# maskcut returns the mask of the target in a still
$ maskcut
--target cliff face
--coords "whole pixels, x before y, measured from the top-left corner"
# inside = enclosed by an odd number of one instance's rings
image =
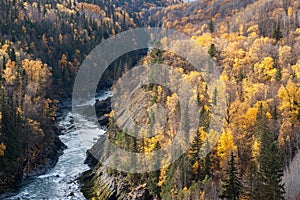
[[[130,189],[124,180],[124,177],[121,176],[115,177],[108,173],[106,168],[102,166],[98,166],[96,171],[87,171],[82,177],[80,181],[84,183],[81,190],[84,194],[87,199],[112,200],[145,200],[152,199],[147,189],[146,184],[142,184]]]
[[[83,174],[80,181],[82,185],[81,190],[87,199],[112,200],[147,200],[152,198],[149,192],[145,183],[141,183],[135,187],[131,187],[126,177],[120,174],[115,171],[104,166],[98,160],[103,154],[107,133],[106,136],[101,136],[96,143],[91,149],[87,151],[87,157],[85,163],[89,165],[91,169]],[[105,126],[109,128],[110,119],[108,115],[111,111],[111,98],[101,101],[96,102],[96,113],[99,118],[100,125]],[[109,130],[109,134],[114,134],[113,131]],[[90,114],[84,113],[88,116]]]
[[[300,187],[299,189],[300,181],[300,153],[298,152],[291,163],[290,163],[289,167],[285,170],[284,174],[283,181],[285,184],[286,198],[289,199],[299,199],[300,195]]]

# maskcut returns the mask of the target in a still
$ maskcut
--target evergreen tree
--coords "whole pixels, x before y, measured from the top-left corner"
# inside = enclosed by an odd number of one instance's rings
[[[264,109],[262,104],[259,105],[258,111],[256,115],[256,119],[255,130],[256,137],[258,137],[261,142],[261,151],[264,152],[266,147],[267,148],[268,148],[274,138],[270,133],[266,116],[266,110]]]
[[[215,46],[215,44],[211,44],[210,49],[209,48],[208,53],[210,56],[212,58],[217,56],[217,50]]]
[[[283,161],[281,153],[276,142],[273,142],[269,147],[266,152],[262,152],[260,164],[260,173],[262,184],[260,184],[261,186],[260,193],[261,199],[278,200],[284,200],[284,184],[282,183],[283,171]]]
[[[4,55],[2,58],[2,70],[5,70],[6,68],[6,60]]]
[[[272,37],[276,40],[276,44],[283,36],[280,28],[280,24],[278,22],[275,26],[274,31],[273,29]]]
[[[150,52],[151,62],[153,64],[155,63],[160,64],[162,63],[162,59],[163,51],[157,48],[153,48]],[[159,47],[162,45],[159,42],[155,44],[158,46]]]
[[[185,143],[183,144],[188,144],[189,140],[189,135],[191,127],[190,126],[190,119],[188,111],[189,107],[187,106],[189,106],[187,103],[183,110],[182,123],[182,127],[181,127],[184,134],[183,133],[183,138],[179,138]]]
[[[8,49],[8,54],[10,58],[10,60],[16,62],[16,55],[15,50],[13,47],[12,49]]]
[[[259,194],[259,190],[261,187],[259,179],[259,173],[257,164],[255,160],[253,160],[255,159],[251,160],[245,173],[244,172],[243,183],[243,188],[244,190],[242,195],[242,199],[247,199],[252,200],[261,199]]]
[[[210,32],[213,33],[214,31],[214,24],[212,20],[208,23],[208,24]]]
[[[224,172],[226,172],[226,178],[223,182],[222,190],[222,194],[219,196],[221,199],[234,200],[238,200],[241,194],[242,190],[242,185],[239,178],[238,173],[236,166],[235,157],[232,151],[231,155],[231,159],[228,162],[228,169]]]
[[[266,199],[275,200],[284,199],[284,188],[282,183],[281,183],[283,175],[283,160],[281,152],[278,148],[276,140],[274,135],[269,128],[265,110],[261,104],[259,107],[258,112],[256,118],[256,126],[255,130],[256,134],[260,141],[260,149],[258,161],[259,161],[259,176],[257,185],[258,195],[259,199]]]
[[[172,199],[172,192],[169,192],[173,190],[174,190],[175,180],[174,174],[175,174],[176,167],[175,162],[168,167],[168,168],[166,176],[166,180],[162,186],[161,190],[161,195],[162,199]]]
[[[160,173],[160,170],[155,170],[157,171],[149,172],[149,174],[147,179],[147,183],[149,190],[150,194],[157,199],[161,199],[160,195],[161,189],[160,185],[159,187],[158,185]],[[156,142],[154,149],[156,151],[160,149],[161,147],[160,143],[158,142]],[[157,168],[159,167],[159,164],[157,160],[153,159],[153,161],[156,169]]]
[[[205,176],[206,177],[210,177],[211,175],[211,157],[210,146],[209,141],[207,136],[206,139],[204,146],[205,144],[205,152],[206,156],[204,160],[204,167],[203,172]]]
[[[215,87],[212,99],[212,104],[216,106],[217,104],[217,98],[218,92],[216,87]]]
[[[280,67],[278,67],[275,75],[275,80],[279,82],[282,78],[282,71]]]
[[[191,166],[193,166],[194,172],[196,172],[198,182],[201,178],[202,173],[201,166],[201,162],[202,158],[201,151],[201,147],[203,143],[203,141],[201,139],[201,132],[199,131],[197,131],[196,135],[191,145],[190,150],[190,154],[191,158],[190,160]]]

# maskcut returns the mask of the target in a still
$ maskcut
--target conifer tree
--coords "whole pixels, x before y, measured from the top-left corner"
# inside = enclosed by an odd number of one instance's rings
[[[212,58],[217,56],[217,50],[215,46],[215,44],[211,44],[210,49],[209,48],[208,53],[210,56]]]
[[[216,106],[217,104],[217,99],[218,91],[216,87],[215,87],[212,99],[212,104]]]
[[[214,31],[214,24],[212,20],[211,20],[208,25],[209,27],[210,32],[213,33]]]
[[[161,189],[160,185],[159,187],[158,185],[160,173],[160,170],[156,170],[149,173],[149,175],[147,179],[147,184],[150,191],[150,194],[156,198],[154,199],[161,199],[160,195]],[[155,143],[154,151],[155,149],[155,151],[160,149],[161,147],[159,141]],[[159,163],[156,162],[159,162],[155,159],[153,159],[153,161],[156,169],[157,168],[159,167]]]
[[[242,192],[242,186],[238,173],[236,166],[235,156],[234,155],[232,151],[231,155],[231,159],[228,162],[228,169],[224,172],[226,172],[226,177],[224,181],[223,180],[222,193],[219,197],[222,199],[233,200],[238,200]]]
[[[273,29],[272,37],[276,40],[276,44],[283,36],[280,28],[280,24],[278,22],[275,26],[274,31]]]
[[[266,112],[262,104],[263,103],[261,103],[258,109],[258,111],[256,115],[256,119],[255,130],[256,137],[258,137],[261,142],[261,150],[262,152],[266,149],[264,148],[268,148],[271,143],[272,139],[273,141],[273,137],[270,133],[270,129],[269,131],[266,115]]]
[[[260,164],[260,172],[261,180],[262,182],[260,191],[261,195],[261,199],[280,200],[284,200],[284,184],[282,183],[283,171],[283,162],[281,153],[276,142],[273,142],[266,151],[267,152],[262,152]]]
[[[196,135],[191,145],[190,150],[190,154],[191,158],[190,161],[192,168],[193,166],[194,172],[195,173],[196,173],[198,182],[201,178],[202,173],[201,166],[201,162],[202,158],[201,153],[201,147],[203,143],[203,141],[201,139],[201,131],[197,131]]]
[[[204,144],[205,146],[205,154],[206,156],[204,160],[204,165],[203,163],[204,167],[203,172],[205,176],[206,177],[210,177],[211,175],[211,157],[210,146],[209,141],[207,136]]]
[[[274,135],[270,129],[269,129],[265,110],[261,104],[258,110],[256,121],[256,133],[260,141],[260,149],[258,161],[259,161],[259,169],[258,188],[258,196],[260,199],[264,199],[277,200],[284,199],[284,185],[281,183],[283,175],[283,164],[282,155],[279,149]]]

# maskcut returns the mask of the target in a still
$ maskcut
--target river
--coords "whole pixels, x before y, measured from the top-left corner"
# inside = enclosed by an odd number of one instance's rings
[[[59,126],[63,128],[62,134],[59,137],[62,142],[67,146],[62,156],[60,156],[58,161],[54,168],[50,169],[46,174],[31,178],[25,181],[18,190],[16,195],[5,199],[6,200],[42,200],[46,199],[53,200],[65,200],[69,199],[80,200],[85,199],[83,195],[80,191],[80,186],[77,180],[81,173],[90,169],[84,162],[86,155],[86,150],[91,147],[97,141],[97,137],[106,132],[103,130],[99,131],[95,122],[89,121],[83,118],[79,118],[80,120],[78,124],[74,125],[71,108],[70,107],[60,108],[60,114],[57,122]],[[96,99],[103,100],[111,96],[111,93],[106,91],[96,98]],[[94,105],[95,99],[84,103]],[[88,131],[89,134],[84,137],[80,133]]]

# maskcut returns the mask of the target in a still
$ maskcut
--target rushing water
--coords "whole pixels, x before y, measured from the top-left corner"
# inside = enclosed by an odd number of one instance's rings
[[[54,168],[50,169],[46,174],[29,179],[20,187],[16,195],[5,200],[42,200],[46,199],[53,200],[62,200],[71,199],[78,200],[85,199],[80,190],[79,184],[77,180],[81,173],[89,169],[89,168],[84,162],[86,155],[86,150],[92,146],[96,141],[98,136],[104,133],[104,130],[99,131],[96,124],[81,117],[78,124],[74,125],[71,108],[63,108],[61,111],[61,115],[58,119],[58,123],[63,129],[60,139],[67,147],[62,156],[60,156],[58,161]],[[112,95],[108,92],[104,92],[101,96],[97,97],[100,101]],[[89,134],[83,137],[80,133],[88,131]],[[95,101],[95,99],[85,103],[93,105]]]

